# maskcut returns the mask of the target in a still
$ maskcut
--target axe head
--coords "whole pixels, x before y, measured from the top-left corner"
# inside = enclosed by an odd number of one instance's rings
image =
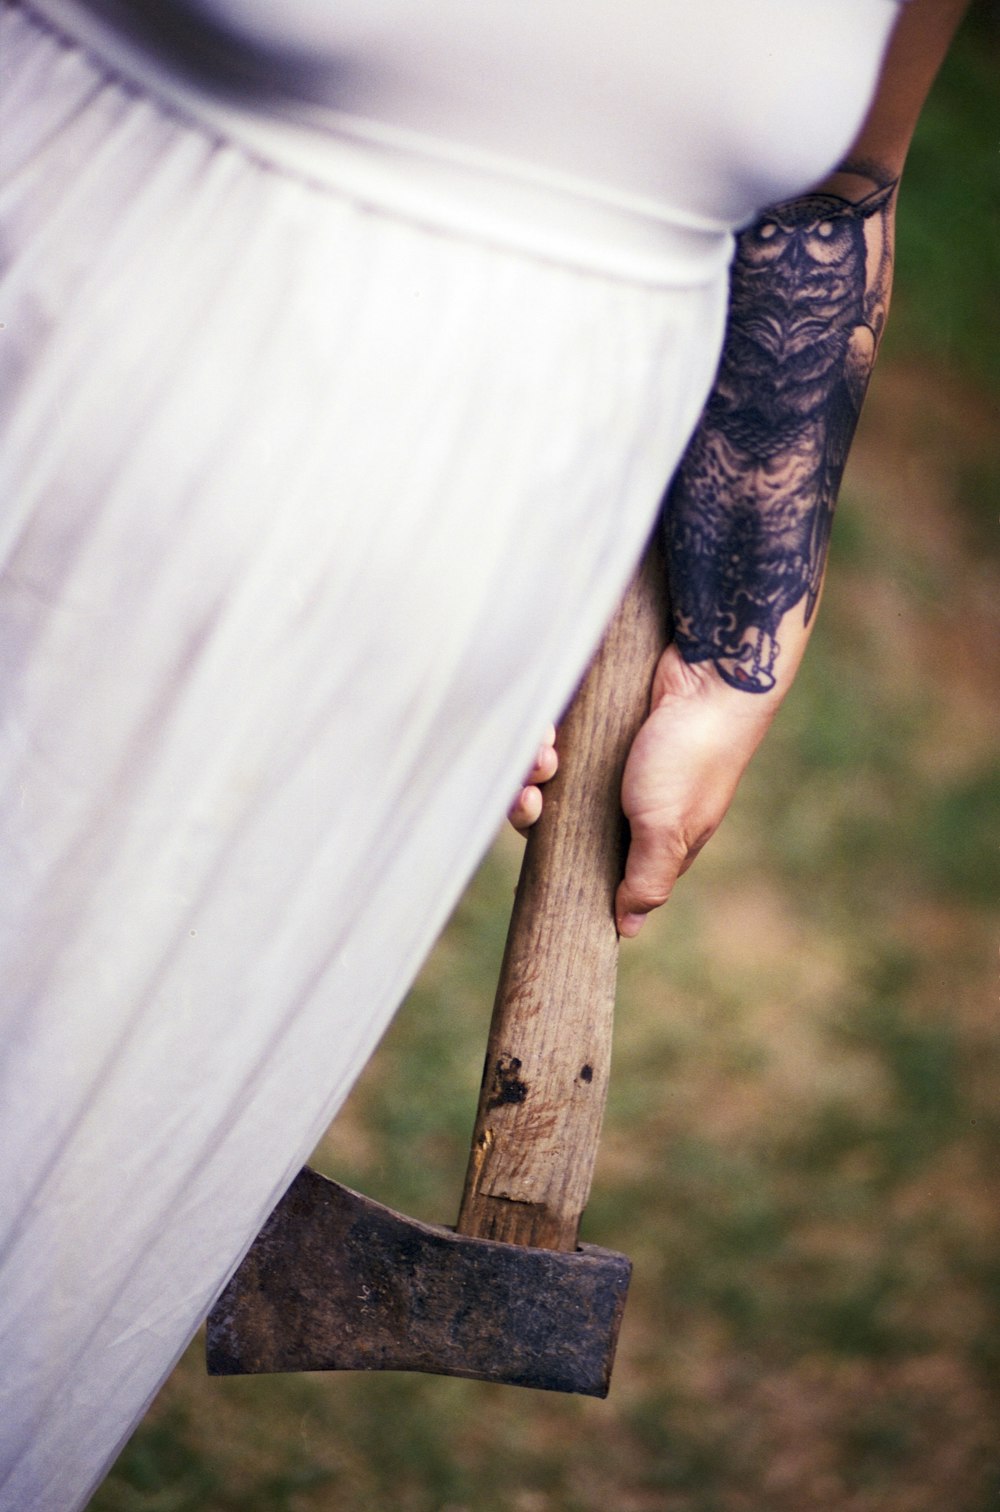
[[[282,1198],[208,1318],[207,1369],[214,1375],[323,1370],[394,1370],[427,1372],[602,1397],[606,1396],[632,1264],[625,1256],[586,1245],[567,1253],[468,1237],[409,1219],[304,1167]]]

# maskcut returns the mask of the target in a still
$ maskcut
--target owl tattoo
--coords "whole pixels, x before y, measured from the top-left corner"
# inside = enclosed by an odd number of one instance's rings
[[[836,495],[881,332],[890,276],[884,219],[872,269],[866,230],[873,217],[885,217],[896,183],[890,183],[856,203],[831,194],[811,194],[772,209],[740,236],[732,271],[729,326],[715,387],[668,495],[664,517],[677,645],[688,662],[711,660],[728,684],[750,692],[765,692],[774,686],[782,617],[802,601],[808,624],[819,595]]]

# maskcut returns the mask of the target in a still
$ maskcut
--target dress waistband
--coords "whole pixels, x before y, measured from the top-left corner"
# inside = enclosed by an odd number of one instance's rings
[[[729,227],[570,175],[326,106],[287,86],[279,60],[272,73],[236,48],[226,56],[219,42],[192,23],[194,43],[181,57],[177,21],[168,37],[139,23],[127,7],[76,0],[20,0],[26,7],[97,59],[102,68],[153,95],[162,105],[213,135],[274,166],[296,174],[366,206],[422,225],[632,283],[669,287],[702,286],[717,281],[731,260],[733,237]]]

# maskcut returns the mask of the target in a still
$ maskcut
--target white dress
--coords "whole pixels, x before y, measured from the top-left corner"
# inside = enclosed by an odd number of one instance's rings
[[[496,829],[543,725],[563,705],[638,555],[711,380],[722,331],[731,230],[759,207],[822,176],[850,141],[870,93],[895,9],[889,0],[661,0],[636,6],[626,35],[614,0],[468,6],[465,0],[216,3],[170,36],[134,32],[128,5],[109,13],[58,0],[0,9],[3,447],[0,784],[2,1002],[0,1006],[0,1509],[59,1512],[82,1505],[351,1086]]]

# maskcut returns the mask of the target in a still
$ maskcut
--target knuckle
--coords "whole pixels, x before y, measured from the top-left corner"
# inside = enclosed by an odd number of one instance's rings
[[[630,905],[638,911],[651,909],[661,906],[668,898],[672,889],[673,878],[676,874],[676,868],[655,874],[647,873],[626,878],[625,894]]]

